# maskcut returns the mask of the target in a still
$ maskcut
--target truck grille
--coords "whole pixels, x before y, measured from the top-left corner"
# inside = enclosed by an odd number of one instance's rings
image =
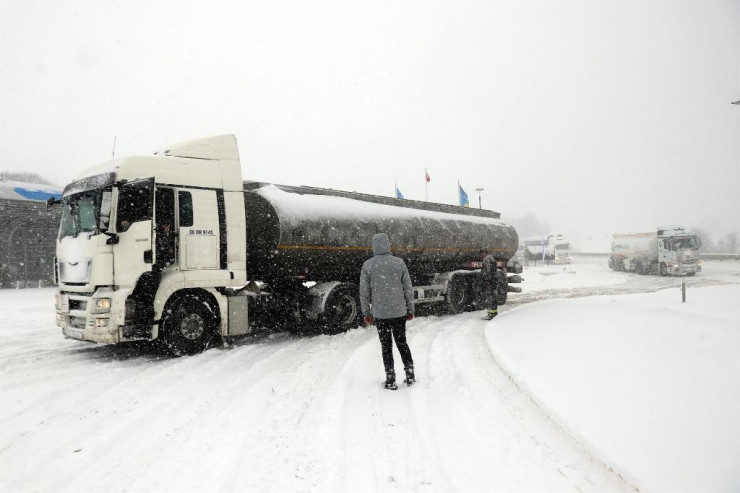
[[[75,310],[86,311],[87,304],[87,300],[71,299],[69,301],[69,306],[70,310]]]

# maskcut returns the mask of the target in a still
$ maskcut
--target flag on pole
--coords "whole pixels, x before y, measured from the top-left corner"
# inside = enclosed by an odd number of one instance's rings
[[[469,199],[467,194],[458,182],[459,194],[459,198],[460,206],[465,207],[469,207]]]
[[[404,197],[403,195],[397,186],[396,184],[395,186],[395,194],[397,199],[404,199]]]
[[[425,178],[426,182],[430,182],[431,180],[429,175],[425,167]]]

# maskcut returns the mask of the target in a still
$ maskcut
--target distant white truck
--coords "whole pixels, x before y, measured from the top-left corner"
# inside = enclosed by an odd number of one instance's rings
[[[570,254],[570,243],[560,234],[558,235],[550,235],[545,238],[537,239],[529,239],[523,240],[521,245],[524,251],[524,255],[527,260],[532,260],[549,261],[556,264],[567,264],[571,263],[572,258]]]
[[[700,248],[700,241],[696,235],[680,227],[660,228],[655,232],[643,233],[615,234],[612,243],[612,250],[608,262],[611,269],[619,271],[629,271],[641,274],[686,275],[692,276],[701,271]]]

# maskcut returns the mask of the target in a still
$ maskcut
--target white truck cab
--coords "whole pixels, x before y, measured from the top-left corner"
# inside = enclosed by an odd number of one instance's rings
[[[57,322],[66,336],[77,339],[108,343],[157,338],[163,320],[188,325],[186,340],[169,342],[186,352],[202,344],[207,324],[219,324],[222,335],[239,333],[239,324],[227,324],[228,308],[226,299],[218,295],[216,287],[243,286],[246,282],[246,235],[241,173],[236,140],[232,134],[184,143],[149,156],[137,156],[111,160],[84,172],[65,188],[61,199],[63,210],[57,245],[57,271],[59,288],[56,301]],[[200,304],[203,309],[183,320],[178,320],[177,308],[187,304]]]

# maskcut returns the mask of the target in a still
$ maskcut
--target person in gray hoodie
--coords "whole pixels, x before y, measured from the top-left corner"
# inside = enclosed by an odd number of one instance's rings
[[[407,385],[412,385],[415,381],[412,355],[406,339],[406,322],[414,318],[413,290],[407,267],[403,260],[390,254],[390,241],[386,233],[377,233],[372,238],[373,257],[364,262],[360,277],[360,299],[364,319],[367,324],[376,323],[382,350],[382,356],[386,374],[385,388],[393,390],[397,389],[392,348],[392,342],[394,339],[404,365]]]

